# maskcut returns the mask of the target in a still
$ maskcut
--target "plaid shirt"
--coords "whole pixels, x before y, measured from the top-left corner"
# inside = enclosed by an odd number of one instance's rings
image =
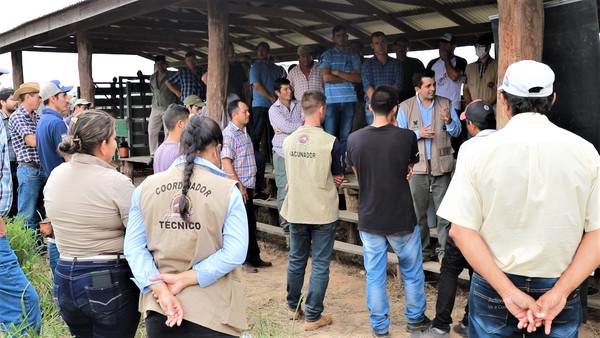
[[[279,156],[283,157],[283,150],[282,148],[285,138],[292,133],[302,125],[304,118],[304,114],[301,105],[298,101],[294,100],[291,101],[289,110],[283,105],[279,99],[269,108],[269,119],[275,133],[272,142],[273,150]]]
[[[321,69],[319,63],[316,61],[310,71],[308,79],[301,70],[299,65],[291,70],[288,75],[288,79],[294,91],[296,99],[301,102],[304,92],[311,90],[317,90],[324,93],[324,86]]]
[[[3,124],[0,124],[0,216],[5,217],[8,213],[11,207],[12,201],[12,183],[10,169],[10,165],[9,161],[7,139],[6,130]]]
[[[396,85],[400,91],[402,86],[403,72],[400,63],[394,58],[388,56],[386,63],[382,65],[374,55],[372,58],[366,59],[362,65],[361,74],[364,92],[367,93],[369,87],[377,88],[380,85]],[[365,94],[365,102],[369,103],[368,97]]]
[[[25,143],[25,136],[30,135],[36,135],[36,128],[40,117],[36,111],[33,111],[31,115],[27,112],[23,106],[21,106],[9,117],[9,130],[13,143],[13,147],[17,157],[17,161],[22,162],[27,162],[40,164],[40,160],[37,151],[35,147],[31,147]]]
[[[246,188],[254,189],[255,185],[257,168],[255,160],[252,142],[246,130],[239,129],[236,125],[231,122],[228,125],[223,131],[223,144],[221,154],[221,158],[228,158],[232,160],[234,170],[240,181]]]
[[[201,78],[206,71],[207,70],[201,67],[197,67],[197,72],[195,75],[188,67],[184,67],[170,77],[168,81],[172,84],[179,86],[181,90],[181,101],[184,101],[185,98],[190,95],[198,95],[202,100],[206,101],[206,87]]]

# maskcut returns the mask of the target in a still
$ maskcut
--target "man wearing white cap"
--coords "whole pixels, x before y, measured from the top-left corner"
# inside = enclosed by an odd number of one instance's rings
[[[64,119],[67,128],[70,124],[71,119],[78,116],[87,110],[91,109],[92,103],[85,99],[82,98],[76,99],[73,104],[73,112]]]
[[[452,221],[450,235],[474,270],[469,298],[469,337],[515,337],[539,328],[554,337],[577,337],[581,308],[578,286],[600,263],[600,190],[599,186],[600,158],[594,146],[580,137],[558,127],[545,116],[550,110],[557,96],[553,93],[554,72],[546,65],[529,59],[509,65],[500,88],[500,99],[508,109],[504,112],[510,120],[503,129],[470,146],[463,159],[457,163],[457,168],[437,215]]]
[[[443,97],[447,98],[452,102],[452,106],[458,114],[461,112],[461,87],[463,80],[463,76],[468,62],[464,58],[454,55],[454,51],[457,45],[455,37],[450,33],[446,33],[439,38],[439,57],[430,61],[426,68],[435,71],[436,87],[436,94]]]

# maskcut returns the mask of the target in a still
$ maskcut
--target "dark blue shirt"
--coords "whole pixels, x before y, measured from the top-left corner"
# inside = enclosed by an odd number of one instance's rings
[[[63,116],[54,110],[49,108],[42,108],[42,115],[37,126],[36,133],[36,146],[42,167],[48,176],[50,175],[51,171],[65,161],[62,156],[58,151],[58,145],[67,134],[67,126],[63,120]]]

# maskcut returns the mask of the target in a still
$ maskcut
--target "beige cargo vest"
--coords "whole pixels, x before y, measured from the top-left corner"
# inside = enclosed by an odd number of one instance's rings
[[[439,176],[452,171],[454,166],[453,149],[451,145],[451,137],[443,128],[444,124],[440,116],[441,111],[443,107],[448,107],[452,108],[450,101],[447,99],[436,95],[434,99],[433,115],[431,121],[431,128],[434,132],[435,136],[431,141],[431,158],[430,162],[431,166],[429,173],[427,166],[427,160],[425,143],[425,139],[422,138],[418,140],[418,144],[420,161],[413,167],[413,173],[418,174],[425,174],[430,173],[434,176]],[[400,106],[407,118],[409,130],[418,131],[423,125],[418,104],[415,96],[401,103]]]
[[[192,222],[186,222],[181,219],[178,212],[179,201],[181,197],[182,179],[184,163],[162,173],[150,176],[144,181],[140,199],[140,206],[146,226],[148,248],[160,273],[177,273],[189,270],[193,265],[219,250],[222,246],[222,229],[227,212],[232,188],[237,182],[211,173],[208,169],[195,165],[190,188],[187,196],[191,205],[189,218]],[[241,282],[241,268],[239,267],[204,289],[198,285],[185,288],[177,297],[184,309],[184,319],[202,326],[224,333],[237,336],[247,327],[245,310],[244,287]],[[165,315],[150,293],[141,294],[139,308],[141,313],[145,315],[151,310]]]
[[[466,68],[465,74],[468,80],[466,86],[468,86],[469,92],[473,100],[474,99],[478,99],[489,100],[492,95],[495,95],[497,91],[497,60],[493,59],[488,65],[484,73],[482,78],[479,78],[479,64],[475,63],[469,64]]]
[[[283,147],[287,179],[289,185],[287,194],[282,207],[281,214],[288,222],[300,224],[327,224],[336,221],[339,213],[338,196],[331,172],[332,159],[331,154],[335,138],[317,127],[307,126],[302,126],[284,140]]]

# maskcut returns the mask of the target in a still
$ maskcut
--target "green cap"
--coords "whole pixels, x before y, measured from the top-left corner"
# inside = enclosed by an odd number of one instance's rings
[[[205,105],[204,101],[203,101],[196,95],[188,95],[183,102],[187,107],[187,105],[191,106],[204,107]]]

